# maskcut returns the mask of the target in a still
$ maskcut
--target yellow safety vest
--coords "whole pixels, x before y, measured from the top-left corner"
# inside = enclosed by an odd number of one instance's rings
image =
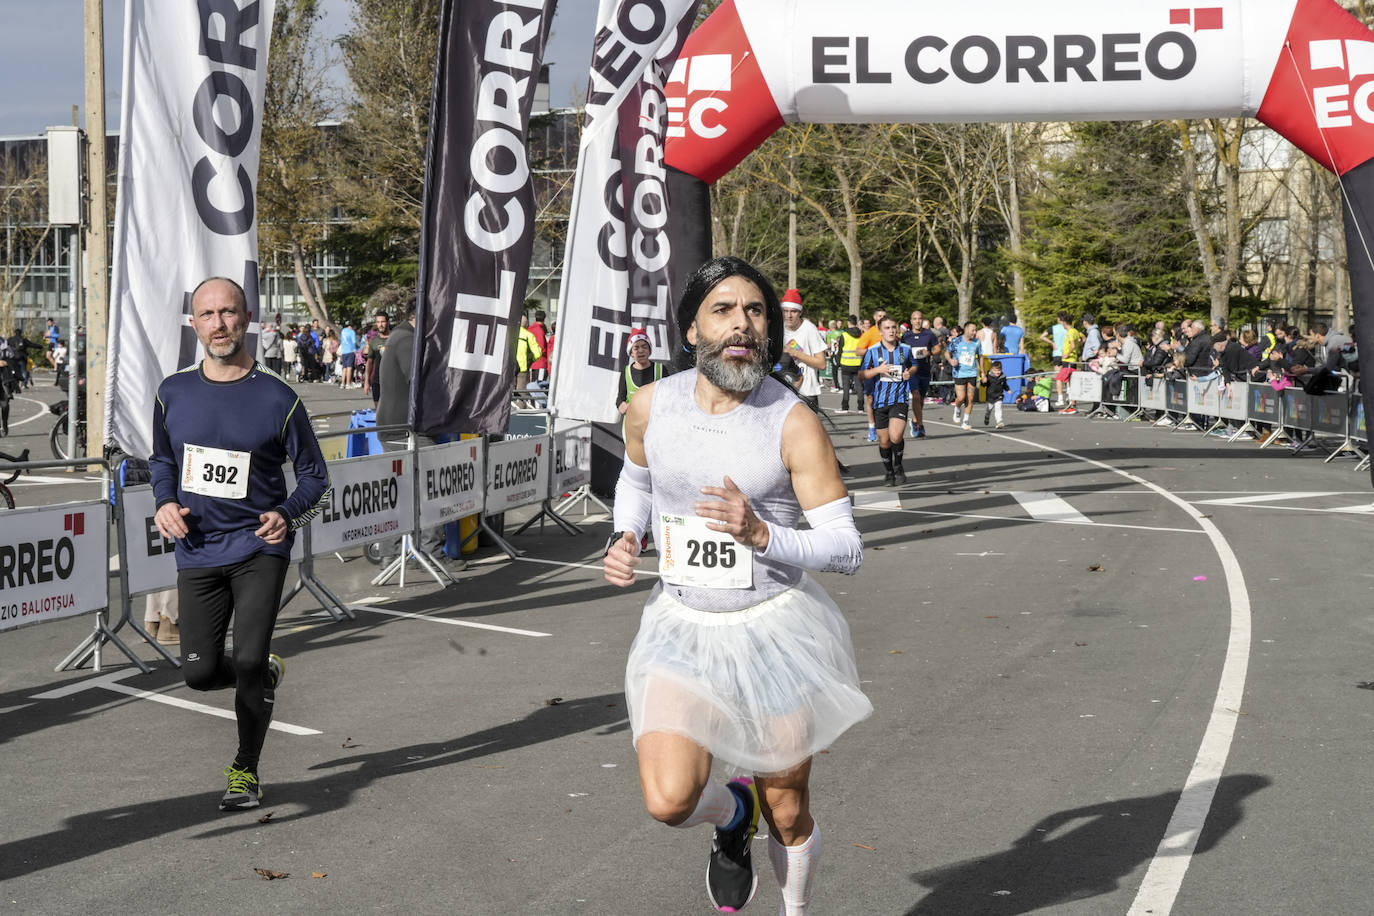
[[[842,349],[839,363],[842,368],[856,368],[860,366],[862,359],[859,347],[861,335],[852,335],[846,330],[842,334]]]
[[[626,399],[627,403],[633,397],[639,386],[634,382],[632,370],[633,366],[629,365],[624,370],[626,385]],[[661,380],[663,376],[663,363],[654,363],[654,381]]]

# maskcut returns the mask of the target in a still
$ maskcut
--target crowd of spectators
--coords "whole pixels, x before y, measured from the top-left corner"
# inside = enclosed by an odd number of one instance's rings
[[[1069,377],[1076,371],[1093,371],[1102,376],[1105,398],[1118,401],[1124,378],[1136,375],[1146,380],[1183,378],[1218,379],[1223,386],[1238,382],[1266,383],[1278,391],[1298,385],[1311,395],[1353,389],[1358,357],[1351,335],[1317,321],[1305,332],[1274,318],[1265,322],[1261,333],[1247,327],[1236,332],[1222,319],[1184,321],[1170,326],[1161,320],[1148,330],[1148,340],[1141,342],[1133,325],[1123,324],[1097,332],[1092,315],[1082,316],[1083,334],[1075,336],[1071,316],[1061,312],[1058,324],[1067,331],[1053,337],[1060,351],[1056,356],[1058,394],[1063,401]],[[1060,413],[1076,413],[1079,407],[1071,399]],[[1174,422],[1166,416],[1145,417],[1163,425]],[[1193,417],[1181,421],[1185,427],[1197,425]],[[1125,419],[1125,409],[1117,409],[1116,418]]]

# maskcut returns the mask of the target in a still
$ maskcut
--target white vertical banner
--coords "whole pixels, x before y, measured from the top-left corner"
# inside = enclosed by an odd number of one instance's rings
[[[550,401],[557,416],[608,423],[619,419],[614,405],[618,374],[625,365],[627,336],[633,327],[647,330],[654,361],[671,362],[679,345],[668,268],[671,258],[664,141],[668,126],[667,79],[695,18],[699,0],[602,0],[600,5],[567,242]]]
[[[245,345],[255,353],[258,315],[258,267],[255,201],[263,104],[274,0],[201,0],[197,3],[157,3],[152,0],[129,0],[126,4],[119,155],[109,321],[106,435],[131,455],[144,458],[152,452],[151,422],[156,389],[163,377],[196,361],[198,344],[188,323],[190,292],[204,278],[222,275],[243,285],[253,319]]]

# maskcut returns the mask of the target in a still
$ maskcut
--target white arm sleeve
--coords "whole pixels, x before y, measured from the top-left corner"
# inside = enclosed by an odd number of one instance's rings
[[[651,521],[653,508],[651,479],[648,469],[637,465],[627,456],[617,483],[613,511],[613,528],[617,531],[630,531],[640,538],[644,536]]]
[[[862,564],[863,552],[862,539],[855,525],[851,500],[847,496],[815,508],[803,511],[811,530],[800,530],[769,525],[769,544],[760,556],[819,572],[837,572],[849,575],[856,573]]]

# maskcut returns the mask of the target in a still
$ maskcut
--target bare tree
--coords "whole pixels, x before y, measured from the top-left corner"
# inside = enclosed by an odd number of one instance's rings
[[[0,333],[7,333],[15,327],[15,312],[19,295],[25,281],[41,258],[52,227],[47,221],[46,206],[46,172],[42,162],[22,162],[14,152],[8,150],[0,160],[0,218],[3,222],[5,253],[0,262]]]
[[[1199,259],[1209,294],[1212,319],[1229,318],[1231,292],[1242,281],[1242,255],[1247,237],[1265,217],[1278,187],[1278,183],[1254,184],[1242,194],[1242,161],[1247,133],[1259,128],[1258,122],[1241,118],[1216,118],[1192,121],[1180,120],[1175,122],[1182,153],[1182,186],[1190,224],[1197,244]]]
[[[785,127],[741,166],[751,179],[773,186],[806,206],[827,228],[844,251],[849,267],[848,314],[861,313],[864,250],[860,243],[860,229],[880,219],[870,201],[887,183],[883,159],[872,152],[894,128],[889,125],[858,125],[808,124]]]
[[[988,124],[915,124],[896,127],[887,133],[887,146],[873,155],[886,168],[887,190],[883,196],[888,216],[908,220],[928,241],[958,296],[958,319],[962,324],[971,318],[975,271],[980,249],[980,238],[988,221],[997,219],[995,204],[1007,171],[1007,147],[1004,128]]]
[[[354,0],[354,29],[340,39],[344,63],[355,91],[347,108],[348,119],[344,133],[345,154],[340,161],[340,195],[348,208],[367,228],[394,227],[418,233],[421,218],[425,160],[438,32],[439,0]]]
[[[313,318],[329,325],[328,307],[313,267],[314,256],[325,235],[334,195],[329,135],[324,124],[333,112],[328,102],[325,75],[331,62],[327,47],[316,29],[321,15],[314,0],[279,0],[273,22],[273,35],[263,119],[259,188],[259,243],[262,250],[283,255],[292,263],[300,295]]]

